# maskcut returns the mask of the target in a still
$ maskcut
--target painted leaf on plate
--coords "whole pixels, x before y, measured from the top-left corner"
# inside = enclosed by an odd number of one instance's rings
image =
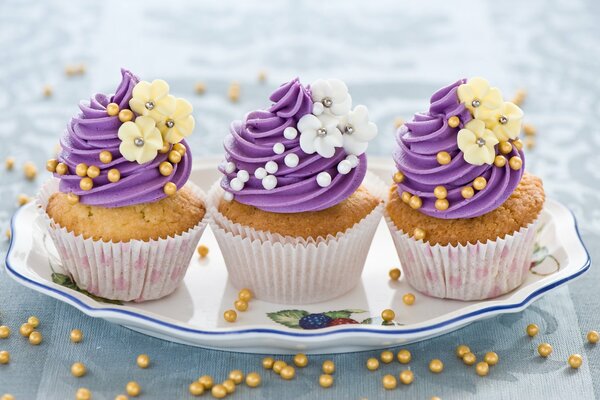
[[[300,328],[299,323],[300,319],[308,314],[308,312],[301,310],[283,310],[266,314],[268,317],[275,322],[283,325],[290,328]]]
[[[64,287],[74,290],[83,294],[99,302],[118,305],[124,304],[121,301],[115,300],[106,299],[92,294],[85,290],[79,288],[74,282],[71,277],[67,275],[53,272],[51,276],[53,282]]]
[[[356,313],[363,313],[367,312],[365,310],[355,309],[345,309],[347,310],[330,311],[323,313],[327,316],[333,319],[344,318],[350,318],[351,314]]]

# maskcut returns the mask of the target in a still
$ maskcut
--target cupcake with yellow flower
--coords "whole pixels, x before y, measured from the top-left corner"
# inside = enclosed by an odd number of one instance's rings
[[[122,70],[122,80],[114,95],[97,94],[88,102],[80,103],[81,112],[72,118],[60,142],[62,149],[57,159],[49,160],[46,168],[55,175],[42,189],[38,198],[38,204],[48,222],[49,231],[65,268],[80,288],[103,298],[127,301],[143,301],[163,297],[174,291],[183,278],[200,237],[205,227],[204,218],[206,211],[204,193],[187,182],[191,171],[192,155],[184,138],[192,133],[194,126],[191,103],[170,95],[168,84],[163,80],[141,81],[128,70]]]
[[[522,142],[518,139],[521,129],[523,112],[517,105],[503,100],[500,91],[481,78],[461,79],[433,94],[428,112],[415,114],[412,120],[400,127],[396,136],[396,145],[393,155],[397,169],[393,177],[394,182],[386,207],[386,217],[408,282],[419,291],[435,297],[468,300],[491,298],[507,293],[522,284],[527,275],[533,250],[536,221],[543,207],[545,196],[541,180],[525,171],[525,161]]]

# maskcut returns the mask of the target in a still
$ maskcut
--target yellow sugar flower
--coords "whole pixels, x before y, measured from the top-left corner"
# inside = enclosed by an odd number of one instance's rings
[[[460,102],[464,103],[475,118],[480,119],[477,113],[481,110],[484,111],[499,108],[503,102],[501,92],[496,88],[490,87],[489,82],[482,78],[477,77],[468,80],[467,83],[460,85],[457,90],[457,94]]]
[[[163,80],[155,80],[150,83],[146,81],[141,81],[137,83],[132,92],[132,97],[129,102],[131,109],[137,114],[141,116],[147,116],[152,118],[158,122],[164,120],[164,116],[172,114],[175,108],[175,97],[169,94],[169,85]]]
[[[518,106],[511,102],[504,102],[500,107],[492,110],[488,110],[480,112],[480,118],[484,120],[486,127],[494,132],[498,140],[502,141],[506,141],[510,139],[516,139],[521,131],[523,112]]]
[[[181,98],[176,99],[175,107],[172,113],[165,115],[165,119],[157,123],[157,125],[163,136],[166,141],[173,144],[179,142],[184,138],[190,135],[194,129],[195,123],[194,117],[191,115],[193,108],[191,104],[186,100]]]
[[[157,156],[158,150],[162,148],[163,142],[161,134],[152,118],[143,116],[138,116],[134,122],[130,121],[123,123],[118,130],[118,136],[121,141],[119,148],[120,152],[125,159],[131,162],[135,161],[139,164],[144,164],[153,160]]]
[[[478,166],[485,164],[491,165],[494,161],[495,157],[495,145],[500,142],[493,133],[493,132],[486,128],[484,122],[477,119],[473,119],[466,124],[459,132],[457,138],[457,143],[459,148],[463,153],[464,160],[470,164]]]

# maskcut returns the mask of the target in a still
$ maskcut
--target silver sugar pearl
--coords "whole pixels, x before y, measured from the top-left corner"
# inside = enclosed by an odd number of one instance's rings
[[[345,129],[345,133],[349,134],[350,136],[354,131],[354,129],[352,125],[347,125]]]
[[[175,123],[172,119],[168,119],[167,121],[166,119],[165,125],[169,128],[173,128],[175,124]]]
[[[483,147],[486,143],[485,139],[481,138],[479,138],[476,140],[476,144],[480,147]]]
[[[316,132],[318,136],[325,136],[327,134],[327,130],[324,128],[318,128]]]
[[[152,110],[155,106],[154,102],[150,101],[149,101],[145,103],[145,108],[149,110]]]
[[[332,106],[333,102],[331,98],[327,97],[325,97],[324,99],[323,97],[322,104],[325,105],[323,106],[328,108]]]
[[[481,104],[480,100],[478,99],[474,99],[471,104],[472,104],[472,106],[476,108],[480,106]]]
[[[504,116],[500,116],[499,119],[499,123],[502,124],[506,124],[508,122],[508,118]]]
[[[134,139],[134,145],[138,147],[143,147],[144,145],[144,139],[140,137],[138,137]]]

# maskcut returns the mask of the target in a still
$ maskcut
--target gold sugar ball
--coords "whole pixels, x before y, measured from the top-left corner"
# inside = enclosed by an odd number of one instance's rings
[[[441,400],[441,398],[437,396],[432,396],[430,400]]]
[[[523,127],[523,131],[526,136],[533,136],[536,134],[536,130],[534,126],[530,124],[524,124]]]
[[[214,386],[213,386],[211,390],[211,393],[214,398],[221,399],[227,396],[228,393],[226,388],[222,384],[218,384]]]
[[[526,140],[525,145],[528,150],[530,150],[534,148],[536,143],[534,137],[526,137]]]
[[[14,168],[15,160],[13,157],[7,157],[5,161],[5,168],[10,171],[11,170]]]
[[[261,383],[261,376],[256,372],[250,372],[246,377],[245,381],[247,386],[253,388],[258,387]]]
[[[0,351],[0,364],[8,364],[10,361],[10,353],[7,351]]]
[[[64,175],[68,173],[68,167],[66,164],[62,163],[58,163],[56,167],[55,172],[59,175]]]
[[[573,354],[569,356],[568,361],[569,364],[571,368],[576,369],[577,369],[582,366],[583,360],[583,359],[581,355],[577,354]]]
[[[435,202],[435,208],[441,211],[448,209],[449,205],[449,203],[447,199],[437,199]]]
[[[548,343],[541,343],[538,347],[538,354],[542,357],[546,358],[547,357],[551,354],[553,350],[552,346]]]
[[[288,364],[281,360],[278,360],[273,363],[272,369],[275,373],[279,374],[283,368],[287,366],[287,365]]]
[[[26,162],[24,165],[24,174],[27,180],[34,180],[37,174],[37,167],[31,162]]]
[[[49,172],[54,173],[58,164],[58,160],[56,159],[49,159],[46,163],[46,170]]]
[[[366,363],[366,367],[368,370],[373,371],[377,370],[379,367],[379,363],[378,359],[374,358],[369,358]]]
[[[30,200],[29,196],[28,196],[24,194],[19,194],[17,197],[17,201],[20,207],[28,203]]]
[[[399,280],[399,279],[401,275],[401,270],[398,268],[392,268],[394,269],[390,269],[389,273],[388,273],[391,280]]]
[[[447,189],[443,186],[436,186],[434,189],[434,196],[438,199],[445,199],[447,196]]]
[[[107,174],[108,179],[111,183],[115,183],[119,181],[121,177],[120,171],[118,169],[114,168],[112,169],[110,169]]]
[[[107,114],[110,116],[115,116],[119,114],[120,108],[119,110],[119,105],[115,103],[109,103],[106,107]]]
[[[118,395],[117,395],[114,400],[128,400],[128,397],[126,395],[122,394]]]
[[[77,176],[83,177],[87,176],[87,171],[88,167],[87,164],[83,163],[81,163],[76,166],[76,170],[75,171]]]
[[[600,339],[600,334],[596,331],[592,330],[587,333],[587,339],[590,344],[597,344]],[[1,338],[1,334],[0,332],[0,336]],[[0,328],[1,330],[1,326]]]
[[[113,158],[112,153],[106,150],[99,152],[99,159],[102,163],[106,164],[111,162]]]
[[[69,204],[74,205],[78,203],[79,201],[79,196],[72,192],[69,192],[67,195],[67,200]]]
[[[429,364],[429,370],[434,373],[440,373],[443,371],[444,367],[444,366],[443,362],[439,359],[432,359]]]
[[[388,364],[392,362],[394,358],[394,355],[392,351],[385,350],[387,351],[383,351],[380,355],[380,358],[383,363]]]
[[[489,364],[484,361],[482,361],[478,363],[477,364],[475,367],[476,374],[480,376],[484,376],[488,375],[489,371]]]
[[[506,157],[505,157],[501,155],[497,155],[494,160],[494,165],[497,167],[503,167],[506,165],[507,161]]]
[[[33,332],[34,328],[31,324],[27,323],[23,323],[20,327],[19,329],[19,333],[23,336],[25,337],[29,337],[32,332]]]
[[[211,389],[213,386],[214,382],[212,377],[208,375],[202,375],[198,380],[199,383],[206,389]]]
[[[198,246],[197,251],[200,257],[201,258],[205,258],[209,253],[209,248],[205,245],[202,244]]]
[[[332,375],[335,371],[335,366],[334,362],[330,360],[325,360],[322,365],[322,369],[323,373]]]
[[[119,111],[118,116],[120,122],[124,123],[132,120],[134,116],[133,112],[131,110],[127,109],[124,109]]]
[[[195,86],[195,92],[198,94],[204,94],[206,90],[206,86],[204,83],[200,82],[197,82]]]
[[[296,366],[302,368],[307,366],[308,364],[308,358],[306,355],[306,354],[301,353],[294,355],[293,361]]]
[[[171,150],[168,155],[168,160],[174,164],[177,164],[181,161],[182,157],[180,153],[174,150]]]
[[[288,366],[290,365],[286,366],[280,371],[280,375],[282,379],[286,380],[290,380],[294,378],[295,376],[295,368],[292,366]]]
[[[93,165],[87,168],[87,176],[93,179],[94,178],[98,177],[100,174],[100,170],[97,166],[93,166]]]
[[[484,356],[484,360],[487,364],[491,366],[495,366],[499,361],[499,357],[497,353],[493,352],[487,352]]]
[[[466,354],[471,352],[470,348],[468,346],[464,345],[458,345],[455,352],[456,356],[462,359]]]
[[[53,89],[51,85],[47,84],[45,85],[44,85],[42,89],[42,93],[44,97],[48,97],[52,96],[53,92]]]
[[[404,181],[405,177],[403,173],[401,171],[397,171],[393,176],[393,181],[396,183],[401,183]]]
[[[235,309],[241,312],[243,312],[247,311],[249,304],[248,306],[248,302],[239,299],[235,301],[234,304]]]
[[[513,103],[517,105],[521,105],[525,99],[527,95],[527,92],[523,89],[519,89],[516,93],[514,98],[512,100]]]
[[[473,182],[473,188],[479,191],[484,189],[487,185],[487,181],[484,177],[480,176],[480,177],[475,178]]]
[[[405,191],[406,192],[402,192],[401,197],[401,199],[403,202],[408,204],[412,196],[410,193]]]
[[[414,209],[419,209],[422,205],[422,201],[420,197],[415,195],[412,195],[409,201],[409,206]]]
[[[164,193],[169,196],[170,196],[174,195],[177,191],[177,186],[172,182],[168,182],[164,185],[163,189]]]
[[[186,152],[187,149],[186,148],[182,143],[175,143],[173,146],[173,150],[178,152],[181,156],[184,156]]]
[[[382,377],[382,384],[385,389],[388,390],[392,390],[396,388],[397,386],[397,381],[395,377],[392,375],[388,374]]]
[[[31,345],[40,345],[43,339],[42,335],[40,332],[33,330],[35,331],[32,331],[28,338]]]
[[[167,161],[164,161],[159,164],[159,171],[161,175],[166,176],[170,176],[173,171],[173,165]]]
[[[451,157],[449,153],[444,151],[440,152],[438,152],[436,156],[437,162],[442,165],[446,165],[450,163],[451,161]]]
[[[414,304],[416,299],[415,295],[412,293],[407,293],[403,295],[402,299],[404,304],[409,306]]]
[[[160,154],[164,154],[168,153],[171,149],[171,144],[165,141],[164,143],[163,141],[163,145],[159,151]]]
[[[389,322],[393,320],[395,318],[395,314],[393,310],[389,309],[386,309],[381,312],[381,317],[385,322]]]
[[[404,370],[399,374],[400,382],[403,383],[405,385],[411,384],[414,380],[414,375],[412,371],[410,370]]]
[[[523,147],[523,142],[521,140],[517,139],[512,142],[512,143],[515,148],[520,151]]]
[[[474,188],[469,186],[462,188],[461,193],[462,197],[466,199],[469,199],[473,197],[474,195]]]
[[[231,102],[236,102],[239,100],[240,92],[240,86],[238,83],[234,82],[229,86],[228,92],[228,96]]]
[[[528,336],[532,337],[536,336],[539,332],[539,327],[535,324],[528,324],[526,328],[526,332]]]
[[[500,153],[505,155],[511,153],[513,148],[512,144],[510,142],[506,141],[502,141],[498,144],[498,148],[500,152]]]
[[[397,354],[397,360],[402,364],[407,364],[411,362],[412,356],[409,350],[405,349],[401,349]]]
[[[521,158],[517,156],[514,156],[510,158],[509,163],[510,168],[514,170],[519,170],[522,166],[522,160]]]
[[[3,326],[0,326],[0,339],[5,339],[9,337],[11,333],[11,331],[9,327],[5,325],[1,325]]]
[[[129,396],[136,397],[141,393],[141,389],[140,385],[136,382],[135,381],[131,381],[127,383],[126,388],[126,392]]]
[[[76,393],[76,397],[75,395],[76,400],[91,400],[92,398],[92,394],[90,390],[86,388],[79,388]]]
[[[469,353],[464,354],[462,358],[464,364],[470,366],[476,363],[477,359],[475,355],[471,352],[467,352]]]
[[[233,380],[229,379],[223,381],[221,385],[225,388],[228,394],[234,393],[236,388],[235,382]]]
[[[458,116],[453,116],[448,119],[448,124],[451,128],[455,128],[459,126],[460,122],[460,120]]]
[[[253,297],[252,293],[250,289],[244,288],[239,291],[238,296],[239,299],[242,300],[249,302]]]
[[[204,386],[200,383],[200,382],[196,381],[190,384],[188,388],[189,392],[192,396],[199,396],[203,394],[205,390]]]
[[[258,81],[262,83],[264,83],[266,80],[267,76],[266,71],[262,70],[258,72]]]
[[[231,310],[230,308],[230,310],[226,310],[224,313],[224,319],[228,322],[232,323],[236,321],[237,318],[237,314],[235,310]]]
[[[233,370],[229,373],[228,378],[231,380],[237,385],[242,383],[244,376],[242,371],[240,370]]]
[[[413,236],[416,241],[417,240],[424,240],[426,236],[426,233],[424,229],[418,227],[414,229]]]
[[[148,355],[146,354],[140,354],[136,359],[136,364],[137,364],[139,368],[145,369],[149,367],[150,363],[150,359]]]
[[[397,129],[401,127],[405,122],[405,120],[401,117],[396,117],[393,122],[394,127]]]
[[[85,191],[91,190],[93,187],[93,182],[91,178],[87,177],[80,179],[80,188]]]
[[[334,380],[333,376],[326,374],[321,374],[319,377],[319,385],[324,388],[329,388],[333,385],[334,381]]]
[[[275,361],[274,360],[272,357],[265,357],[264,359],[263,357],[262,364],[263,368],[268,369],[272,369]]]
[[[85,375],[87,371],[85,366],[82,362],[77,362],[71,365],[71,374],[76,377],[81,377]]]
[[[70,340],[74,343],[78,343],[82,341],[83,339],[83,333],[81,330],[77,329],[73,329],[70,333]]]

